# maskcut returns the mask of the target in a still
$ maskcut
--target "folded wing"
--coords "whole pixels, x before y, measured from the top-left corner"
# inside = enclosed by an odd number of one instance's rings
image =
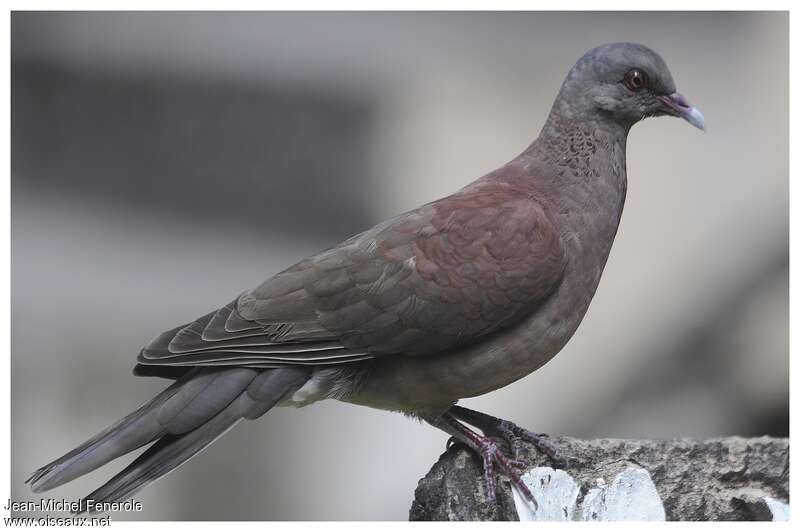
[[[491,182],[468,189],[400,216],[307,259],[278,274],[219,309],[187,325],[165,332],[152,341],[139,355],[140,364],[172,366],[225,365],[264,367],[343,364],[385,355],[419,356],[444,351],[476,340],[519,321],[545,300],[560,282],[565,265],[560,240],[539,202],[506,184]]]

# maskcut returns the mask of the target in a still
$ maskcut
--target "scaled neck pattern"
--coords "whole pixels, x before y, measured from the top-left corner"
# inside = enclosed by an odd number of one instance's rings
[[[599,117],[595,119],[575,120],[554,106],[538,138],[528,149],[559,168],[559,176],[567,180],[603,177],[597,174],[602,170],[595,162],[598,152],[604,151],[610,158],[612,175],[618,179],[625,180],[625,153],[627,136],[630,128]]]
[[[591,209],[597,207],[593,203],[599,196],[603,196],[607,207],[621,211],[627,189],[625,152],[627,135],[630,128],[616,123],[598,114],[584,119],[577,119],[568,113],[562,112],[557,100],[539,136],[523,153],[528,175],[532,185],[555,205],[557,211],[570,207]]]
[[[526,151],[530,161],[537,161],[529,174],[538,190],[548,201],[548,213],[558,221],[557,225],[561,230],[562,241],[573,259],[574,266],[580,270],[572,281],[580,283],[585,294],[593,294],[614,239],[621,217],[627,189],[625,154],[626,140],[629,127],[624,127],[607,120],[573,120],[554,108],[539,137]]]

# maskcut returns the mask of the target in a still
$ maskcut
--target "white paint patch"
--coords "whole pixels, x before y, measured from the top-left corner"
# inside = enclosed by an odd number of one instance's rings
[[[610,487],[592,489],[583,500],[581,519],[585,521],[666,521],[664,506],[648,472],[641,468],[629,468],[615,477]]]
[[[576,501],[581,487],[567,472],[546,467],[537,467],[525,473],[522,478],[536,499],[538,506],[526,501],[516,488],[512,488],[513,497],[520,521],[665,521],[666,517],[664,507],[648,472],[644,469],[631,467],[616,476],[607,488],[604,479],[597,479],[597,487],[590,489],[579,508]]]
[[[762,498],[772,514],[772,521],[789,521],[789,505],[767,496]]]
[[[524,497],[516,488],[512,486],[513,497],[520,521],[561,521],[572,520],[580,487],[569,474],[561,470],[555,470],[549,467],[537,467],[525,473],[522,478],[530,490],[537,503],[537,507]]]
[[[603,496],[605,492],[605,488],[594,488],[589,490],[584,498],[582,506],[582,513],[581,517],[583,521],[600,521],[599,517],[603,507]]]

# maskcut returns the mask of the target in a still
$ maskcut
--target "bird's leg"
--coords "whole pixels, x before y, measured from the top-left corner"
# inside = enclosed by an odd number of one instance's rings
[[[537,504],[532,494],[521,478],[517,470],[526,467],[523,462],[509,458],[502,451],[496,442],[487,436],[482,436],[460,422],[448,412],[436,418],[426,420],[432,425],[450,434],[454,440],[464,443],[482,458],[487,486],[487,497],[491,502],[496,502],[496,490],[495,465],[499,466],[509,477],[511,481],[523,495],[527,499],[537,506]]]
[[[566,462],[557,447],[549,439],[547,435],[533,432],[520,427],[512,422],[459,406],[455,405],[449,409],[448,413],[459,419],[476,427],[488,436],[493,435],[498,435],[508,442],[509,447],[513,448],[514,441],[523,440],[532,443],[542,452],[555,462],[561,464]]]

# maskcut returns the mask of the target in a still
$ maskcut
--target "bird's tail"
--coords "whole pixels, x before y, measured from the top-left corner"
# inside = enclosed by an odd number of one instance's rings
[[[262,370],[249,368],[197,368],[190,371],[146,404],[70,452],[37,470],[27,481],[35,493],[54,488],[90,472],[116,458],[154,441],[156,442],[121,472],[87,497],[96,503],[122,501],[179,466],[201,451],[242,419],[254,419],[264,414],[284,397],[304,384],[309,376],[308,370],[299,368],[286,368]]]

